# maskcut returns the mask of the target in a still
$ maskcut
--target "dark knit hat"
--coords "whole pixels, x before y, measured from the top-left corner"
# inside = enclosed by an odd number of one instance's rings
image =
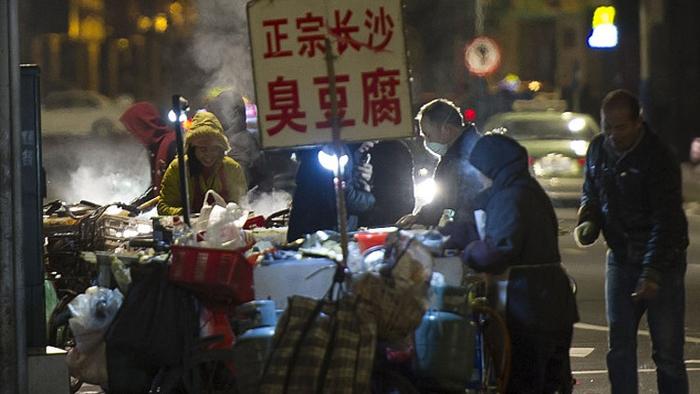
[[[479,139],[471,152],[469,160],[472,165],[489,178],[494,179],[502,169],[507,168],[518,170],[523,169],[527,169],[528,163],[528,154],[526,149],[516,141],[510,137],[500,134],[487,134]]]

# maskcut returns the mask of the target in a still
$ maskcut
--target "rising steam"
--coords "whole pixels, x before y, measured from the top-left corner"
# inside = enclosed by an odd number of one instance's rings
[[[147,153],[139,143],[129,136],[118,139],[92,139],[82,138],[55,140],[49,142],[45,140],[43,146],[43,164],[46,171],[48,201],[59,199],[69,203],[85,200],[100,204],[116,202],[128,202],[142,194],[150,184],[150,170]]]
[[[231,89],[249,95],[253,93],[253,86],[246,12],[246,0],[198,0],[196,6],[198,13],[198,21],[193,33],[192,41],[189,51],[193,61],[201,70],[206,77],[203,88],[202,97],[206,96],[211,89],[222,88]]]
[[[252,190],[241,204],[243,206],[253,211],[255,215],[261,215],[267,218],[272,214],[279,211],[289,208],[293,197],[288,192],[281,190],[273,190],[272,192],[259,194]]]

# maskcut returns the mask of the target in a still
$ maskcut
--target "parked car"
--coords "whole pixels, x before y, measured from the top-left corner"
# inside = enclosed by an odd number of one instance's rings
[[[129,99],[112,100],[95,92],[79,90],[67,90],[54,92],[47,95],[42,104],[41,116],[42,134],[47,135],[61,134],[68,135],[99,135],[104,136],[125,131],[118,119],[131,103]]]
[[[510,112],[497,114],[491,117],[485,124],[484,130],[504,133],[519,141],[528,150],[531,171],[556,205],[573,205],[577,203],[581,195],[584,174],[585,156],[590,140],[601,131],[591,116],[579,113],[546,111],[533,111],[531,112]]]

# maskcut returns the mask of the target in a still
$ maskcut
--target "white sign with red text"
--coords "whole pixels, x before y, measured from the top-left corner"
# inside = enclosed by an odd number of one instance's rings
[[[331,106],[324,39],[329,37],[335,61],[336,94],[342,141],[353,141],[405,137],[413,135],[409,80],[403,31],[401,0],[253,0],[248,3],[248,17],[254,73],[259,127],[263,148],[274,148],[308,145],[330,142],[332,138],[331,121]]]

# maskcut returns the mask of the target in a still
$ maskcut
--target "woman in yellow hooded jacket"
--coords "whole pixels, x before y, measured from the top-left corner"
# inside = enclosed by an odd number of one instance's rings
[[[225,154],[231,149],[228,140],[218,119],[211,112],[201,111],[194,116],[190,130],[186,135],[185,144],[186,155],[185,160],[188,171],[188,180],[190,204],[192,212],[199,212],[204,202],[204,196],[209,189],[213,189],[218,193],[228,202],[240,203],[241,198],[247,193],[247,184],[243,170],[240,165]],[[159,215],[181,215],[183,210],[181,201],[180,190],[179,161],[176,159],[171,162],[164,175],[161,183],[160,198],[157,209]]]

